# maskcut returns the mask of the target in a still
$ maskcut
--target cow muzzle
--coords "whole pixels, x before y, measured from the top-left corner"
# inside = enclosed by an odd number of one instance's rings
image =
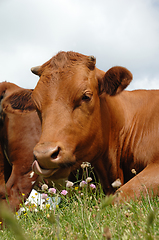
[[[55,174],[59,169],[60,172],[64,172],[60,170],[62,170],[70,167],[76,163],[75,158],[68,150],[67,152],[61,143],[43,142],[45,143],[38,143],[35,147],[33,152],[35,161],[33,163],[32,168],[34,172],[46,178],[51,176]]]

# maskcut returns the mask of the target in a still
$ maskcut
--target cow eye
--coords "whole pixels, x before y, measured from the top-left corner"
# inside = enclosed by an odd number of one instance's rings
[[[82,101],[83,101],[87,102],[91,100],[91,98],[92,94],[84,93],[82,97]]]

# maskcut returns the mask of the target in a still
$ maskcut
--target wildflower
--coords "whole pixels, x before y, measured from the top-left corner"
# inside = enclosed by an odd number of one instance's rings
[[[81,165],[82,170],[83,169],[87,167],[90,167],[92,165],[88,162],[83,162]]]
[[[132,169],[131,172],[136,175],[136,170],[134,169]]]
[[[22,196],[25,196],[24,192],[23,194],[22,192]]]
[[[68,190],[63,190],[62,189],[61,194],[65,196],[68,192],[66,191]]]
[[[36,199],[34,198],[36,197],[32,196],[33,199]]]
[[[67,187],[69,188],[73,186],[75,184],[73,182],[69,181],[67,181],[66,186]]]
[[[56,189],[54,188],[49,188],[48,192],[52,194],[56,194]]]
[[[16,214],[17,215],[19,215],[17,211]]]
[[[41,198],[46,200],[48,197],[48,195],[44,193],[41,195]]]
[[[24,213],[26,212],[26,208],[22,207],[17,211],[19,212],[17,212],[19,216]]]
[[[96,189],[96,186],[94,184],[90,184],[90,186],[92,189]]]
[[[3,222],[0,222],[0,226],[2,223]]]
[[[121,186],[121,182],[120,179],[115,180],[112,184],[112,187],[115,188],[119,188]]]
[[[75,190],[78,190],[78,187],[75,187]]]
[[[48,185],[47,184],[43,184],[41,188],[44,192],[45,191],[48,189]]]
[[[89,162],[85,162],[86,166],[87,167],[91,167],[91,164]]]
[[[50,214],[47,214],[47,218],[50,218]]]
[[[83,187],[87,184],[86,181],[81,181],[80,183],[80,187]]]
[[[38,195],[38,193],[35,193],[35,195]]]
[[[40,208],[42,211],[45,207],[45,204],[41,203],[43,204],[40,204]]]
[[[28,215],[27,214],[27,213],[28,212],[24,213],[24,216]]]
[[[47,202],[49,199],[50,198],[46,198]]]
[[[86,164],[84,163],[82,163],[81,166],[82,169],[86,168]]]
[[[86,182],[88,183],[92,181],[92,178],[91,177],[87,177]]]
[[[49,209],[50,208],[50,204],[46,204],[46,208]]]
[[[56,205],[56,208],[59,208],[59,205]]]

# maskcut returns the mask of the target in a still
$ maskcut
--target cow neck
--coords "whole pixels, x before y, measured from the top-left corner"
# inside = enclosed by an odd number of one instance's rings
[[[125,120],[124,117],[124,112],[122,103],[122,99],[121,97],[122,93],[120,94],[119,94],[115,96],[107,96],[107,100],[106,98],[108,108],[109,110],[109,114],[111,125],[114,129],[117,128],[116,130],[122,129],[122,128],[124,125]]]

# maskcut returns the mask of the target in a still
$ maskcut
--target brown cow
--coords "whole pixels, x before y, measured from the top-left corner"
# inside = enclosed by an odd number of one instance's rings
[[[0,85],[0,94],[1,98],[0,109],[0,169],[0,199],[9,201],[10,206],[12,210],[16,210],[19,208],[19,204],[26,199],[29,195],[37,180],[38,176],[37,174],[33,174],[31,167],[33,160],[33,154],[32,152],[34,147],[39,140],[41,132],[41,124],[36,112],[31,112],[27,114],[14,114],[14,112],[8,112],[3,110],[3,101],[14,92],[23,91],[23,89],[14,84],[6,82],[2,82]]]
[[[44,177],[49,177],[55,179],[68,176],[72,169],[78,168],[79,164],[84,161],[91,162],[95,169],[100,179],[106,194],[113,193],[114,190],[111,184],[119,178],[123,186],[121,188],[122,192],[121,197],[129,198],[140,197],[141,193],[145,194],[152,189],[155,195],[158,195],[159,179],[158,171],[159,169],[158,151],[159,131],[159,114],[158,110],[159,100],[159,91],[134,91],[130,92],[122,90],[132,81],[132,74],[126,69],[122,67],[114,67],[110,69],[105,73],[95,67],[95,58],[72,52],[61,52],[40,67],[33,68],[31,71],[41,77],[34,91],[27,95],[28,99],[27,105],[16,106],[14,99],[21,98],[21,94],[15,94],[8,99],[7,104],[10,111],[15,108],[19,112],[29,110],[35,106],[42,123],[42,133],[39,141],[34,150],[35,160],[33,164],[33,170],[38,174]],[[138,174],[134,178],[131,169],[135,169]]]

